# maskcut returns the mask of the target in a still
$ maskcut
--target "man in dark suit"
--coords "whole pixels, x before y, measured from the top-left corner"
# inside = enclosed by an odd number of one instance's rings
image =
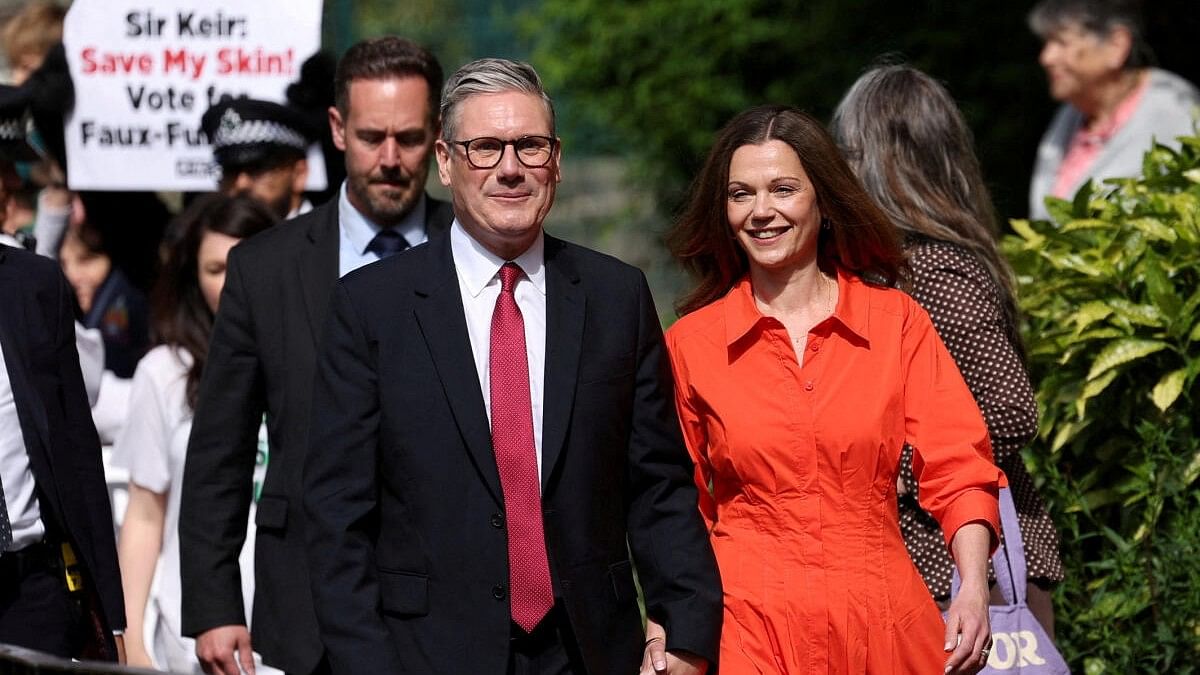
[[[300,476],[307,443],[318,331],[324,324],[332,289],[340,275],[417,243],[448,226],[452,216],[449,205],[424,195],[429,157],[437,134],[437,98],[443,72],[430,52],[401,38],[383,38],[356,44],[344,55],[336,76],[337,105],[329,111],[333,135],[345,156],[348,177],[336,200],[248,240],[231,252],[188,448],[181,500],[180,528],[184,634],[197,637],[197,653],[206,672],[237,675],[239,666],[252,671],[251,641],[241,595],[237,557],[245,537],[259,427],[265,412],[269,443],[268,465],[256,515],[256,588],[253,612],[253,646],[267,663],[293,674],[321,672],[327,668],[309,592],[309,574],[305,564]]]
[[[645,593],[647,615],[667,629],[667,672],[700,673],[716,653],[722,609],[718,574],[697,509],[692,467],[681,440],[660,326],[645,279],[638,269],[542,233],[560,175],[552,107],[532,66],[487,58],[464,66],[447,81],[442,100],[442,137],[436,142],[440,179],[452,191],[455,223],[420,248],[345,278],[337,287],[319,360],[304,486],[309,561],[318,620],[335,673],[629,674],[637,671],[645,650],[632,563]]]
[[[76,353],[73,295],[56,262],[26,251],[0,245],[0,641],[67,657],[123,659],[122,639],[112,634],[125,628],[125,615],[110,506],[102,467],[100,444],[92,419]]]

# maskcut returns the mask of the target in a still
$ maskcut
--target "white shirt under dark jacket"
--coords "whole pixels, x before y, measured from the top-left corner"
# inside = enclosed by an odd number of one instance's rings
[[[0,348],[0,483],[3,487],[4,500],[12,528],[12,542],[8,550],[17,551],[43,539],[45,531],[35,493],[35,482],[31,468],[9,375],[5,354]]]
[[[507,261],[495,255],[471,237],[456,218],[450,229],[450,245],[459,283],[469,337],[486,412],[491,420],[490,395],[490,345],[492,317],[501,288],[498,271]],[[533,430],[539,479],[542,473],[543,402],[546,336],[546,274],[544,262],[544,236],[540,231],[537,238],[526,251],[512,261],[524,271],[525,276],[517,282],[514,295],[523,320],[529,372]]]

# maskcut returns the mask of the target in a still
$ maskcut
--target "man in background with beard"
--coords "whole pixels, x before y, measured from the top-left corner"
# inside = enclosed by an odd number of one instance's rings
[[[307,147],[315,141],[317,134],[300,112],[274,102],[245,98],[226,98],[207,110],[201,119],[201,127],[208,138],[221,173],[218,185],[219,192],[230,195],[245,194],[265,204],[280,218],[291,218],[311,211],[313,207],[303,196],[308,175]]]
[[[316,353],[333,288],[340,275],[425,241],[429,232],[447,228],[453,217],[449,205],[424,194],[430,156],[438,132],[438,101],[443,75],[437,59],[425,49],[402,38],[386,37],[355,44],[340,61],[335,79],[336,105],[328,113],[335,145],[345,153],[347,178],[335,200],[244,242],[231,251],[188,447],[181,500],[180,529],[184,635],[197,637],[197,654],[206,672],[230,675],[253,671],[252,648],[269,664],[295,675],[329,671],[312,604],[302,527],[301,474],[307,445]],[[257,495],[256,584],[252,624],[243,606],[237,558],[244,541],[249,503]],[[265,413],[268,433],[267,472],[259,495],[251,486],[258,448],[258,432]]]

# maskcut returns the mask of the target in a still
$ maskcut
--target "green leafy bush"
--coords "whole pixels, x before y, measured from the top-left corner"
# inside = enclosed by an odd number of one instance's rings
[[[1179,151],[1158,144],[1144,157],[1144,178],[1106,181],[1101,190],[1087,184],[1072,201],[1054,200],[1049,209],[1056,223],[1017,220],[1003,245],[1019,277],[1029,358],[1041,412],[1041,431],[1026,457],[1061,528],[1067,579],[1057,591],[1058,643],[1076,673],[1200,673],[1200,441],[1198,437],[1200,352],[1200,138],[1185,138]]]

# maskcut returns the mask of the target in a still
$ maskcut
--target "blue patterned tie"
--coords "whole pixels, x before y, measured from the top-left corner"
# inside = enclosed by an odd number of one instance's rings
[[[375,253],[381,259],[385,259],[409,247],[409,244],[402,235],[393,228],[384,228],[373,238],[366,248],[367,251]]]

